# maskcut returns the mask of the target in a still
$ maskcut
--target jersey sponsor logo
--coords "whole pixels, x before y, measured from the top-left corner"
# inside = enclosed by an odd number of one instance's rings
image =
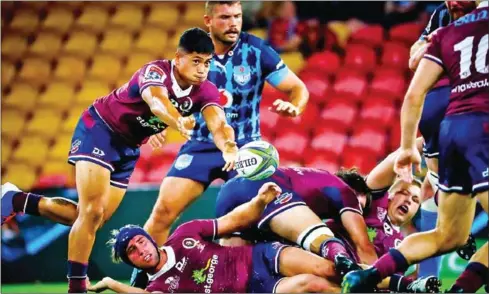
[[[225,108],[232,106],[233,102],[233,98],[232,94],[225,89],[219,89],[219,93],[220,95],[219,100],[219,104]]]
[[[93,155],[100,156],[100,157],[105,156],[105,155],[104,151],[100,149],[95,147],[92,152]]]
[[[377,230],[373,228],[369,227],[367,229],[367,234],[370,242],[373,243],[375,239],[377,236]]]
[[[157,116],[153,116],[146,120],[140,116],[139,116],[136,118],[142,127],[154,129],[152,130],[156,133],[157,133],[163,130],[166,126]]]
[[[175,267],[179,270],[179,271],[183,273],[188,261],[188,258],[187,257],[183,257],[178,263],[177,262]]]
[[[199,270],[194,270],[192,274],[192,278],[194,282],[198,285],[205,283],[204,288],[205,293],[212,293],[212,289],[211,289],[214,282],[214,279],[213,279],[216,268],[218,264],[218,256],[214,254],[211,259],[209,258],[205,267]]]
[[[174,166],[175,166],[176,169],[181,170],[185,169],[185,168],[189,167],[193,159],[193,156],[191,155],[185,154],[181,154],[177,159]]]
[[[185,113],[188,112],[192,109],[193,103],[192,99],[189,97],[181,97],[183,98],[178,98],[178,102],[176,99],[170,98],[170,100],[174,106],[178,110],[181,112]]]
[[[384,233],[388,236],[392,236],[393,234],[393,228],[386,222],[384,222],[383,225]]]
[[[233,75],[234,79],[237,83],[241,85],[245,85],[247,83],[251,80],[251,70],[249,66],[245,66],[241,65],[239,66],[235,66],[233,70]]]
[[[70,153],[76,153],[78,151],[81,144],[81,140],[78,139],[74,141],[71,146]]]
[[[489,87],[489,83],[488,79],[483,79],[485,80],[480,80],[475,82],[471,82],[455,86],[452,90],[451,92],[454,93],[462,93],[468,90],[473,89],[477,89],[487,87]],[[487,71],[487,66],[485,70]]]
[[[145,75],[144,73],[144,78],[143,82],[164,82],[164,81],[166,78],[166,76],[163,70],[159,67],[155,65],[150,65],[146,70]]]
[[[278,205],[282,205],[289,202],[292,198],[293,196],[293,194],[289,192],[286,192],[277,197],[277,198],[274,202],[274,204]]]
[[[198,240],[191,238],[185,238],[182,242],[182,246],[186,249],[191,249],[196,248],[200,250],[201,253],[204,250],[205,246],[206,245],[201,244]]]
[[[179,285],[180,277],[178,276],[170,276],[165,280],[165,284],[170,285],[168,289],[169,292],[172,293],[176,290],[178,289]]]

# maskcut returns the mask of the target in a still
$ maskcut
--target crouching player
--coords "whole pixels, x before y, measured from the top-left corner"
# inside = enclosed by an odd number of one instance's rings
[[[164,292],[183,293],[293,293],[316,292],[336,292],[340,290],[324,278],[334,274],[332,266],[325,260],[300,249],[284,245],[277,242],[233,247],[224,247],[211,241],[219,236],[226,235],[249,226],[258,220],[267,204],[275,200],[282,190],[275,183],[265,183],[254,198],[218,219],[210,220],[195,220],[179,226],[160,249],[154,240],[140,227],[129,225],[120,229],[108,243],[112,245],[113,259],[143,270],[149,275],[149,283],[145,290],[129,286],[107,277],[96,284],[88,288],[92,291],[101,291],[108,288],[119,293]]]

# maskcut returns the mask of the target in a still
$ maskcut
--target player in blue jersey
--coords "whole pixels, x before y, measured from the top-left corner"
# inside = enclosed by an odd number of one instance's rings
[[[225,169],[232,169],[237,150],[233,132],[226,121],[224,112],[219,104],[219,92],[215,85],[208,81],[207,77],[214,48],[212,41],[204,29],[194,28],[184,32],[180,39],[175,60],[158,60],[150,62],[134,73],[127,83],[95,101],[81,116],[73,135],[68,161],[76,167],[76,183],[79,200],[78,204],[58,198],[50,200],[40,195],[20,191],[12,184],[2,185],[2,223],[19,212],[42,216],[71,225],[68,248],[68,266],[69,292],[79,293],[86,292],[86,277],[89,259],[97,231],[112,215],[118,207],[124,196],[131,175],[139,157],[139,147],[147,141],[150,136],[163,130],[170,126],[187,135],[187,129],[178,121],[184,116],[188,116],[196,112],[202,112],[213,133],[216,146],[226,160]]]
[[[208,78],[212,82],[217,86],[222,95],[227,101],[223,106],[228,122],[235,132],[235,140],[239,147],[251,141],[260,140],[260,102],[265,81],[281,91],[289,94],[290,102],[276,100],[271,110],[281,115],[293,117],[299,115],[305,108],[309,94],[304,84],[284,63],[278,54],[260,38],[241,32],[242,22],[242,10],[240,1],[207,1],[206,6],[205,24],[208,28],[215,47],[215,51]],[[234,176],[234,172],[227,172],[222,169],[225,163],[219,151],[213,141],[207,125],[202,116],[197,114],[195,118],[196,122],[191,139],[183,145],[173,165],[161,185],[158,199],[149,218],[144,227],[159,244],[163,244],[167,239],[171,225],[184,209],[203,193],[214,179],[227,180]]]
[[[477,9],[436,32],[414,76],[406,95],[401,114],[402,127],[401,150],[396,161],[395,171],[406,181],[412,180],[412,164],[419,165],[421,158],[414,146],[414,139],[421,114],[425,95],[444,72],[449,76],[451,87],[450,99],[445,116],[440,126],[439,145],[439,185],[440,190],[438,219],[436,229],[426,232],[413,234],[402,242],[399,246],[380,258],[370,269],[352,272],[346,275],[343,281],[343,291],[348,292],[368,291],[379,281],[395,272],[407,269],[410,264],[419,262],[427,258],[445,253],[465,244],[471,230],[477,199],[487,213],[489,209],[488,199],[489,181],[489,117],[488,45],[487,27],[489,23],[488,1],[477,1]],[[488,243],[486,242],[472,258],[466,270],[465,276],[450,291],[474,292],[487,283],[488,267]]]

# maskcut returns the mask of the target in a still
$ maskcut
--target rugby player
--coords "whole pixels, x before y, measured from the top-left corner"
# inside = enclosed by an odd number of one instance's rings
[[[425,102],[419,125],[419,129],[424,139],[423,153],[428,169],[424,184],[426,188],[424,191],[430,194],[424,196],[425,200],[422,202],[420,220],[418,228],[422,231],[427,231],[435,228],[437,216],[437,205],[433,196],[437,192],[438,174],[438,140],[440,124],[444,117],[448,103],[451,90],[448,77],[445,74],[426,95]],[[435,9],[425,29],[417,42],[411,48],[411,54],[410,67],[414,72],[431,38],[431,34],[436,30],[447,25],[475,9],[475,1],[446,1]],[[437,256],[426,260],[420,263],[419,268],[419,273],[421,276],[428,275],[433,275],[438,276],[441,260],[441,256]],[[470,258],[474,251],[466,250],[470,254],[461,256]]]
[[[326,260],[295,247],[289,247],[278,242],[234,247],[225,247],[211,241],[222,235],[226,235],[246,227],[257,221],[268,203],[275,200],[282,191],[275,183],[265,183],[252,200],[238,207],[226,215],[214,220],[196,220],[180,225],[163,246],[159,247],[149,234],[140,227],[128,225],[118,231],[110,242],[113,246],[113,259],[141,269],[149,275],[149,283],[145,290],[126,285],[106,277],[100,282],[90,287],[91,291],[100,291],[109,288],[119,293],[162,292],[183,293],[293,293],[316,292],[338,292],[339,288],[332,285],[324,277],[334,273],[331,265]]]
[[[475,212],[476,201],[479,200],[484,210],[488,213],[489,167],[489,114],[488,47],[488,36],[489,15],[488,2],[477,1],[477,9],[438,31],[432,36],[431,43],[419,65],[406,95],[401,114],[402,128],[401,150],[396,161],[395,171],[406,181],[412,181],[412,164],[419,165],[421,159],[419,153],[413,145],[425,96],[446,69],[452,89],[446,114],[440,126],[439,145],[439,185],[440,190],[438,222],[434,230],[410,235],[399,246],[380,258],[370,269],[350,272],[345,276],[342,284],[344,292],[368,291],[380,281],[396,272],[406,270],[410,264],[417,263],[427,258],[445,253],[464,245],[469,235]],[[472,258],[469,266],[467,267],[469,278],[464,279],[465,283],[459,287],[478,290],[487,281],[488,251],[486,242]]]
[[[148,63],[136,72],[126,84],[107,95],[98,99],[82,114],[74,133],[68,159],[76,168],[76,183],[79,200],[78,205],[68,200],[46,198],[42,196],[20,191],[12,184],[2,185],[2,222],[20,212],[47,217],[66,224],[73,225],[69,235],[68,266],[69,292],[86,292],[86,285],[85,281],[89,257],[94,243],[96,231],[108,220],[118,207],[125,193],[129,180],[139,156],[139,146],[147,141],[150,136],[160,132],[169,126],[179,130],[184,136],[189,136],[188,126],[181,122],[182,117],[200,112],[213,136],[216,147],[223,159],[224,170],[231,171],[237,152],[233,129],[226,122],[225,114],[219,103],[219,93],[215,85],[206,80],[209,70],[214,47],[212,41],[205,31],[193,27],[182,34],[174,60],[159,60]]]
[[[215,50],[208,78],[220,91],[227,120],[234,130],[236,141],[239,147],[251,141],[260,140],[260,102],[265,81],[281,91],[289,95],[289,102],[278,99],[273,103],[272,111],[287,117],[293,117],[302,113],[308,100],[309,94],[304,84],[284,63],[278,54],[262,40],[252,35],[242,32],[242,9],[240,1],[206,1],[204,20],[214,44]],[[237,173],[222,169],[224,162],[219,150],[214,143],[206,122],[200,114],[196,114],[196,124],[193,130],[192,139],[183,145],[172,167],[162,182],[158,199],[149,218],[144,227],[159,245],[166,241],[171,225],[184,209],[203,193],[213,180],[220,178],[226,181]]]

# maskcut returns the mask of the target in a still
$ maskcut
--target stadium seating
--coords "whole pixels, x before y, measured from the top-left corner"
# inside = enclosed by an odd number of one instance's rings
[[[143,64],[158,58],[172,58],[181,33],[191,26],[203,26],[203,5],[199,2],[134,2],[130,3],[69,1],[65,2],[50,2],[2,3],[2,9],[10,16],[2,19],[2,151],[3,177],[21,184],[21,188],[73,185],[73,168],[66,164],[66,157],[70,147],[72,133],[82,113],[94,100],[126,82]],[[326,25],[329,39],[344,49],[344,53],[330,45],[322,52],[315,53],[306,60],[297,52],[281,54],[284,61],[304,82],[310,93],[310,100],[305,113],[298,118],[288,119],[269,111],[268,107],[277,99],[287,100],[287,95],[266,84],[263,91],[263,100],[260,106],[262,135],[279,149],[282,164],[315,166],[334,171],[341,165],[356,165],[365,173],[379,160],[400,145],[399,106],[406,90],[408,78],[413,75],[407,68],[410,46],[417,38],[422,27],[415,23],[400,24],[387,31],[377,25],[368,25],[355,31],[349,22],[331,22]],[[161,150],[153,152],[149,146],[144,146],[140,162],[132,178],[131,183],[159,183],[170,167],[181,145],[182,137],[175,131],[169,130],[167,140],[171,143]],[[266,39],[266,30],[256,29],[249,32]]]

